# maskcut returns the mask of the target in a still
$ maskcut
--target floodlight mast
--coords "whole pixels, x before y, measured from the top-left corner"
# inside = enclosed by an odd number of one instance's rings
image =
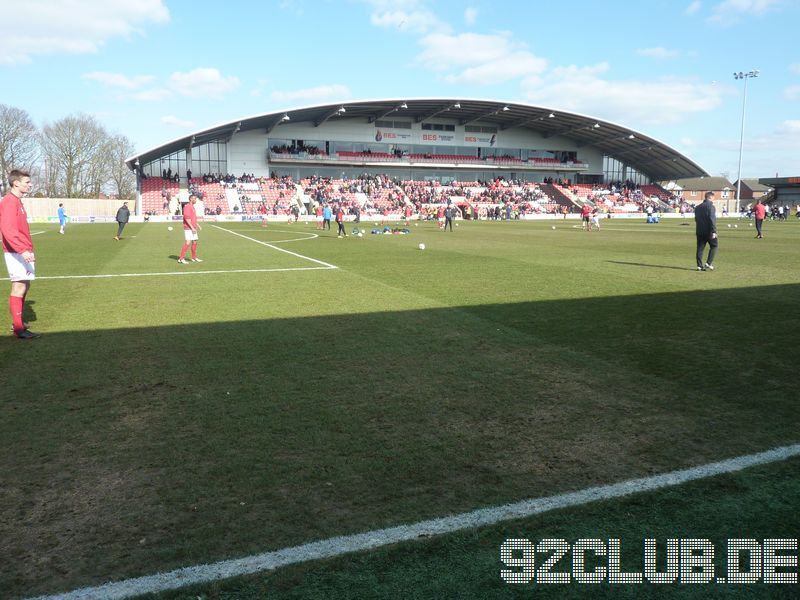
[[[734,79],[739,80],[744,79],[744,88],[742,108],[740,143],[738,170],[736,197],[736,212],[741,211],[741,177],[742,171],[743,145],[746,109],[747,89],[747,85],[748,79],[759,77],[760,70],[752,70],[748,72],[734,72]]]

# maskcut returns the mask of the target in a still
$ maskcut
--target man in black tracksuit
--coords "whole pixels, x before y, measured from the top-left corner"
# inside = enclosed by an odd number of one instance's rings
[[[127,205],[127,202],[124,202],[122,206],[118,210],[116,216],[116,220],[118,224],[118,230],[117,235],[113,238],[118,241],[120,241],[122,232],[129,220],[130,212]]]
[[[716,224],[715,208],[711,200],[713,196],[713,192],[706,192],[704,201],[696,207],[694,212],[696,224],[696,234],[697,244],[696,259],[698,271],[714,270],[713,262],[717,251],[718,243]],[[703,255],[706,244],[710,245],[707,261],[703,263]]]
[[[452,204],[448,204],[445,210],[445,223],[443,228],[443,232],[447,230],[448,225],[451,232],[452,232],[452,222],[455,215],[455,209]]]

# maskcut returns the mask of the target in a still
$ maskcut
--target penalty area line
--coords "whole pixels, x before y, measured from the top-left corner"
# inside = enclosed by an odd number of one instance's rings
[[[331,269],[335,269],[339,268],[334,265],[306,256],[287,250],[271,244],[239,233],[216,225],[211,225],[215,228],[248,240],[265,246],[278,251],[306,260],[319,264]]]
[[[357,534],[331,538],[242,558],[182,568],[167,572],[89,587],[62,594],[38,597],[33,600],[84,600],[95,599],[114,600],[177,589],[183,587],[268,571],[294,564],[368,550],[401,542],[442,535],[540,514],[555,510],[652,491],[784,460],[800,455],[800,443],[762,452],[653,476],[626,481],[543,498],[536,498],[505,505],[480,509],[451,516]]]

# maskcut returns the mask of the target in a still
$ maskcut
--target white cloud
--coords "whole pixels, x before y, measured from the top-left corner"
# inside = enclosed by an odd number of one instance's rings
[[[800,120],[787,120],[782,123],[782,128],[788,133],[792,134],[796,134],[800,133]],[[798,140],[798,144],[800,144],[800,140]]]
[[[303,8],[299,0],[282,0],[279,4],[279,8],[287,12],[293,13],[295,16],[299,17],[303,16],[304,12]]]
[[[172,95],[170,91],[164,88],[154,88],[135,93],[129,97],[135,100],[146,101],[158,101],[166,99]]]
[[[449,31],[450,27],[439,19],[434,12],[427,8],[421,0],[364,0],[372,9],[370,20],[372,24],[381,27],[392,27],[404,32],[420,34],[435,30]]]
[[[83,74],[82,78],[99,82],[108,87],[132,90],[138,89],[149,82],[153,81],[154,77],[150,75],[145,75],[129,76],[118,73],[96,71]]]
[[[678,51],[669,49],[662,47],[653,47],[651,48],[642,48],[635,50],[638,55],[661,60],[678,57],[679,53]]]
[[[786,99],[791,100],[800,100],[800,85],[793,85],[784,89],[783,94]]]
[[[140,89],[144,84],[152,82],[154,78],[150,76],[139,76],[131,78],[123,75],[98,72],[84,75],[85,78],[97,80],[107,85],[130,90],[134,93],[118,96],[120,100],[129,99],[148,102],[161,101],[173,96],[181,96],[195,98],[219,98],[238,88],[240,84],[239,79],[234,76],[225,77],[215,68],[198,68],[188,72],[174,72],[164,84],[146,89]]]
[[[466,24],[471,26],[475,24],[477,20],[478,10],[472,7],[467,7],[464,12],[464,20]]]
[[[724,0],[713,7],[711,16],[707,18],[709,22],[721,26],[730,26],[736,24],[746,17],[757,16],[761,16],[775,8],[780,4],[781,0]]]
[[[197,68],[187,73],[175,72],[170,76],[168,84],[169,88],[180,95],[188,97],[221,97],[239,86],[239,80],[236,76],[225,77],[215,68]]]
[[[695,0],[690,3],[684,11],[684,15],[689,16],[696,14],[700,9],[702,4],[701,4],[700,0]]]
[[[712,110],[721,104],[722,91],[717,86],[672,78],[649,81],[614,81],[605,76],[611,69],[606,62],[586,67],[570,66],[556,68],[543,79],[533,81],[523,80],[523,94],[531,101],[545,105],[562,107],[567,110],[602,117],[612,121],[649,125],[677,123],[688,114]]]
[[[796,157],[800,152],[800,120],[785,120],[775,125],[773,130],[760,133],[747,130],[745,134],[744,147],[744,154],[743,177],[763,177],[778,174],[789,176],[796,174]],[[736,172],[739,147],[739,140],[738,135],[727,140],[723,144],[719,143],[715,146],[726,153],[732,174]],[[714,147],[715,140],[709,140],[705,148]]]
[[[195,126],[195,123],[192,121],[181,119],[173,115],[169,115],[161,117],[161,122],[165,124],[181,128],[190,128]]]
[[[417,57],[418,63],[430,70],[446,73],[444,78],[448,83],[493,84],[541,73],[546,69],[547,62],[528,51],[524,43],[515,42],[509,32],[498,32],[493,34],[462,33],[455,35],[440,33],[430,34],[419,40],[423,50]]]
[[[500,83],[514,79],[530,76],[540,73],[546,68],[546,61],[526,52],[518,52],[472,67],[468,67],[458,74],[452,74],[445,76],[445,82],[452,83],[478,85],[488,85]]]
[[[328,100],[343,100],[349,98],[351,94],[350,90],[346,85],[338,84],[332,85],[325,85],[304,89],[288,91],[278,91],[272,92],[270,96],[273,101],[285,103],[293,103],[318,102]]]
[[[108,40],[119,37],[128,38],[135,34],[142,35],[145,25],[169,22],[169,12],[162,0],[85,0],[78,2],[71,0],[27,0],[14,2],[5,2],[3,8],[3,20],[5,24],[18,23],[17,27],[5,27],[2,34],[3,42],[0,46],[0,64],[28,63],[35,55],[96,53]]]
[[[789,66],[789,70],[792,74],[799,75],[800,75],[800,63],[794,63]]]

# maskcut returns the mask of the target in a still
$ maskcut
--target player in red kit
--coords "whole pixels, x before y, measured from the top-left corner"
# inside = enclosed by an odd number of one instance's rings
[[[582,225],[584,230],[588,231],[592,231],[592,226],[590,221],[590,217],[592,209],[588,204],[584,204],[581,210]]]
[[[29,330],[23,320],[24,302],[30,286],[30,282],[35,279],[35,256],[26,213],[21,198],[31,190],[31,179],[28,173],[12,169],[8,179],[10,190],[0,201],[0,230],[5,260],[11,283],[9,302],[14,335],[20,339],[33,339],[40,336]]]
[[[187,251],[191,245],[191,260],[194,262],[203,262],[197,257],[198,231],[200,228],[198,224],[195,206],[197,198],[194,194],[190,194],[188,202],[183,207],[183,225],[185,238],[185,242],[180,253],[178,263],[186,264],[185,256]]]

